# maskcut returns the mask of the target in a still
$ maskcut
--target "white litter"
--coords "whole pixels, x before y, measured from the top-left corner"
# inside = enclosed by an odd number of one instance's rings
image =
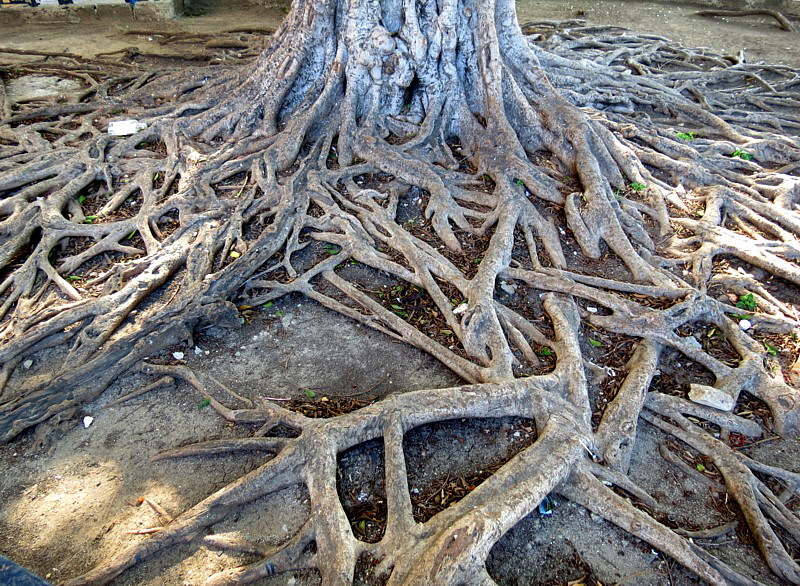
[[[466,303],[462,303],[453,310],[453,314],[457,315],[465,312],[468,308],[468,304]]]
[[[88,428],[92,423],[95,419],[91,416],[86,416],[83,418],[83,422],[84,428]]]
[[[752,327],[752,323],[748,320],[744,319],[739,322],[739,326],[743,331],[747,331],[748,330]]]
[[[587,311],[591,313],[596,313],[598,312],[598,308],[590,306],[587,306]]]
[[[127,136],[135,134],[147,127],[146,123],[133,120],[123,120],[119,121],[113,121],[108,124],[108,133],[113,136]]]
[[[173,352],[173,357],[177,360],[182,360],[184,357],[185,356],[183,352]]]
[[[26,369],[30,369],[33,363],[33,360],[29,359],[28,359],[23,362],[23,367]]]
[[[195,345],[194,352],[196,355],[200,355],[204,352],[203,351],[200,347],[196,346]]]

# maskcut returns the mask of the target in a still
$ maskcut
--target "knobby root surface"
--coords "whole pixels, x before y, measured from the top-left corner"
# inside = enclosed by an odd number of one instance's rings
[[[28,428],[74,413],[127,371],[146,372],[153,382],[124,400],[177,380],[187,383],[229,422],[261,425],[256,434],[239,440],[214,440],[164,453],[160,459],[260,450],[275,456],[148,535],[131,536],[131,546],[68,584],[104,584],[141,561],[178,544],[192,542],[255,555],[258,561],[208,577],[206,584],[244,584],[271,574],[315,568],[325,584],[348,584],[362,554],[377,561],[376,573],[392,584],[493,583],[484,564],[492,545],[551,493],[560,493],[664,552],[710,584],[756,583],[660,521],[658,503],[626,475],[639,426],[649,424],[708,463],[740,509],[763,559],[779,579],[800,584],[800,569],[792,555],[800,538],[796,509],[799,474],[747,458],[733,447],[769,433],[796,434],[800,413],[794,367],[800,295],[800,170],[798,73],[786,67],[744,64],[735,57],[681,48],[663,38],[572,23],[519,23],[505,0],[333,4],[298,1],[264,53],[247,64],[151,69],[40,55],[25,70],[56,70],[81,80],[84,90],[53,103],[12,103],[3,96],[0,129],[0,437],[7,442]],[[237,326],[242,309],[267,305],[289,294],[302,294],[326,307],[431,354],[464,380],[463,387],[408,392],[330,419],[309,417],[274,401],[223,403],[182,364],[160,364],[153,357],[210,324]],[[533,419],[538,437],[458,502],[422,523],[414,521],[402,438],[417,426],[454,419],[511,416]],[[336,491],[337,455],[376,437],[384,441],[387,520],[383,537],[373,544],[356,539]],[[309,491],[312,514],[299,532],[269,551],[208,529],[248,502],[300,483]],[[679,353],[692,368],[683,383],[666,381],[660,365],[669,353]],[[129,117],[147,125],[132,137],[111,137],[107,122]],[[744,400],[764,406],[762,422],[735,413]],[[722,410],[691,401],[688,392],[713,394]],[[399,284],[391,289],[374,286],[374,275],[388,276]]]

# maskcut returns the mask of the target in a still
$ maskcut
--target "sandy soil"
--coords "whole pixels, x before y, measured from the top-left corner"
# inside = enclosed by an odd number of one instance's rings
[[[0,552],[56,583],[77,574],[135,540],[148,538],[130,533],[166,522],[140,497],[153,501],[174,516],[269,457],[257,454],[151,463],[150,458],[162,451],[204,439],[245,436],[249,430],[229,427],[186,384],[173,385],[115,406],[108,403],[149,381],[139,375],[122,377],[106,394],[49,434],[32,431],[0,449]],[[305,389],[314,389],[318,398],[354,395],[363,400],[377,400],[401,391],[455,385],[459,380],[431,358],[307,302],[292,297],[248,316],[250,322],[234,330],[212,329],[197,335],[194,346],[175,347],[161,358],[168,360],[178,351],[217,397],[226,399],[215,378],[246,397],[304,398]],[[488,562],[490,573],[501,584],[561,584],[587,575],[606,584],[694,584],[696,580],[655,550],[556,496],[554,515],[531,514],[497,544]],[[696,7],[635,2],[528,0],[519,5],[520,21],[575,17],[580,10],[589,22],[611,24],[671,37],[684,44],[734,53],[744,48],[749,59],[800,65],[800,45],[795,34],[781,31],[769,19],[707,20],[691,15]],[[409,441],[411,489],[442,485],[491,467],[532,439],[523,422],[483,420],[421,429]],[[656,434],[646,427],[639,433],[633,466],[635,480],[657,497],[670,517],[686,527],[705,527],[729,521],[736,516],[726,509],[724,491],[665,463],[657,453]],[[142,26],[134,21],[28,25],[0,29],[4,46],[94,54],[135,45],[159,48],[146,34],[130,36],[124,31]],[[300,486],[242,510],[240,514],[212,528],[216,532],[234,531],[259,544],[278,544],[291,534],[308,514],[307,496]],[[250,560],[191,544],[173,550],[119,577],[117,584],[194,585],[214,571]],[[380,501],[381,446],[368,446],[342,457],[340,487],[343,500]],[[280,9],[232,6],[172,22],[147,23],[147,28],[209,32],[248,23],[274,27],[283,15]],[[714,552],[742,572],[771,584],[770,575],[742,532],[711,542]],[[765,443],[750,449],[750,455],[797,470],[798,443],[790,440]],[[314,574],[295,574],[264,580],[263,584],[316,584]],[[36,360],[29,374],[47,376],[56,358]],[[84,417],[94,418],[85,428]]]

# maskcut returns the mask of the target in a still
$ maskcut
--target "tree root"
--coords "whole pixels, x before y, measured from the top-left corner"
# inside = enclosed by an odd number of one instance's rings
[[[3,440],[97,398],[114,379],[134,369],[155,381],[114,401],[118,404],[182,379],[227,422],[260,425],[253,437],[210,440],[161,453],[154,460],[254,451],[272,454],[267,461],[69,584],[106,584],[139,562],[177,544],[193,542],[258,555],[259,561],[210,576],[209,584],[242,584],[277,573],[317,567],[324,583],[351,583],[359,556],[369,553],[391,584],[492,583],[484,564],[492,545],[554,490],[662,550],[709,583],[751,584],[749,579],[655,519],[660,504],[626,475],[642,420],[713,461],[754,535],[761,555],[778,578],[797,583],[800,577],[781,535],[800,536],[799,519],[760,477],[769,476],[797,495],[799,474],[766,465],[726,446],[734,434],[748,439],[762,436],[764,426],[733,411],[748,396],[763,403],[776,433],[791,434],[800,429],[800,394],[781,377],[790,363],[788,337],[798,324],[794,295],[800,283],[797,160],[796,71],[748,66],[623,31],[533,24],[524,39],[509,3],[491,0],[421,7],[405,0],[380,19],[371,4],[351,6],[345,19],[313,1],[297,2],[265,52],[248,67],[144,72],[88,81],[84,92],[66,104],[4,106],[0,133],[0,340],[0,436]],[[469,384],[460,387],[404,393],[330,420],[308,418],[273,401],[257,401],[179,365],[162,364],[170,348],[209,324],[237,326],[239,308],[266,304],[294,292],[438,358]],[[417,426],[451,419],[506,416],[533,418],[539,438],[457,503],[420,524],[413,517],[402,438]],[[337,454],[372,439],[383,439],[388,520],[384,537],[375,544],[356,540],[336,489]],[[308,489],[313,515],[294,537],[269,552],[208,530],[242,505],[298,484]],[[678,353],[709,376],[690,380],[735,406],[725,411],[693,402],[682,388],[656,389],[669,353]],[[132,137],[109,137],[105,125],[120,109],[147,125]],[[622,489],[642,504],[640,510],[606,485]],[[293,429],[297,437],[275,437],[279,425]],[[662,445],[663,456],[679,467],[683,462]],[[376,287],[377,275],[393,285]]]
[[[795,31],[790,21],[779,11],[763,9],[758,10],[745,10],[741,11],[719,10],[705,10],[694,13],[699,16],[710,17],[733,17],[756,16],[768,16],[774,18],[782,30],[789,31]]]

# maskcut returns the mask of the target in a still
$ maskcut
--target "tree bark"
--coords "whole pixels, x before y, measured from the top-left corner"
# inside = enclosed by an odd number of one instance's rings
[[[677,78],[620,74],[620,69],[647,74],[645,60],[619,66],[619,52],[598,63],[535,46],[522,33],[511,0],[297,1],[265,53],[249,69],[140,76],[121,97],[79,102],[84,124],[67,130],[77,109],[15,114],[3,120],[2,222],[4,243],[1,321],[0,436],[3,440],[98,397],[115,378],[132,369],[186,381],[205,397],[210,394],[189,370],[145,361],[206,323],[237,323],[236,304],[258,306],[294,292],[434,355],[466,381],[465,387],[405,394],[329,421],[315,421],[276,405],[233,409],[212,398],[212,407],[229,421],[265,424],[258,438],[280,422],[303,432],[289,441],[213,442],[164,454],[163,459],[261,447],[276,452],[276,458],[186,511],[161,532],[143,539],[70,584],[106,583],[143,559],[173,545],[204,538],[208,528],[244,503],[301,482],[309,489],[314,515],[297,535],[257,563],[209,577],[209,584],[246,583],[272,573],[316,566],[327,584],[349,583],[362,552],[377,558],[393,584],[491,582],[484,565],[491,546],[550,493],[556,490],[662,550],[710,583],[749,583],[747,579],[616,494],[609,483],[651,505],[656,502],[626,476],[640,419],[646,420],[714,461],[754,531],[761,552],[777,576],[796,582],[799,570],[766,517],[796,537],[797,517],[777,502],[753,471],[779,478],[797,490],[798,475],[750,461],[724,443],[729,431],[758,436],[751,420],[650,390],[662,353],[674,349],[712,373],[716,389],[737,400],[744,390],[766,403],[780,434],[798,430],[798,391],[772,375],[762,344],[737,325],[741,309],[708,294],[721,285],[758,305],[758,327],[785,335],[798,324],[791,306],[751,280],[714,273],[714,258],[726,254],[800,285],[796,175],[789,174],[800,155],[796,142],[767,130],[757,112],[740,122],[729,117],[731,97],[713,94],[719,117]],[[420,525],[411,516],[402,438],[413,427],[445,419],[512,415],[534,419],[540,437],[458,504]],[[343,450],[381,436],[386,444],[389,522],[382,542],[368,545],[355,538],[335,490],[336,457]],[[349,261],[389,275],[426,302],[439,320],[431,330],[341,269]],[[624,382],[603,408],[596,405],[610,367],[592,353],[601,344],[586,327],[634,339],[634,350],[617,369]],[[736,354],[733,366],[677,333],[695,322],[714,325]],[[122,106],[149,125],[128,139],[112,139],[92,122]],[[64,358],[51,377],[25,375],[23,361],[53,348]],[[413,193],[424,203],[424,228],[398,219],[398,202]],[[119,253],[131,262],[106,264],[94,279],[70,277],[107,253]],[[668,129],[677,121],[691,121],[701,139],[695,146]],[[500,290],[532,293],[534,310],[510,303]],[[53,251],[83,237],[94,242],[51,263]],[[721,440],[698,427],[686,414],[720,426]],[[772,112],[780,129],[796,128],[791,115]],[[581,259],[617,269],[591,273],[575,261]],[[127,199],[137,202],[133,217],[119,217]],[[100,182],[111,195],[103,204],[94,188]],[[56,130],[66,134],[52,144],[41,137]],[[465,260],[466,244],[481,256]],[[83,214],[86,200],[97,213]]]

